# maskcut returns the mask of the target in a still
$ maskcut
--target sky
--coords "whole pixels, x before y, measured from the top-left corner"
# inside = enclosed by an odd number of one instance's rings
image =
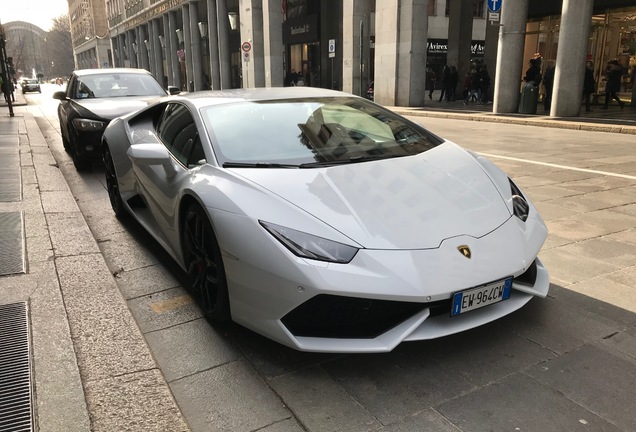
[[[53,18],[68,14],[68,5],[67,0],[24,0],[20,1],[4,0],[0,0],[0,22],[2,24],[13,21],[23,21],[31,23],[41,28],[46,31],[50,30]]]

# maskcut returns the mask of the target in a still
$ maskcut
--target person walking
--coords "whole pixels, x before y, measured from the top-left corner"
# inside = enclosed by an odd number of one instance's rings
[[[609,61],[606,75],[606,79],[605,102],[602,108],[607,109],[611,100],[616,100],[619,104],[620,108],[623,110],[625,103],[621,101],[617,94],[620,89],[622,76],[623,76],[623,68],[616,59]]]
[[[447,91],[449,86],[450,76],[450,69],[448,65],[444,65],[444,66],[441,73],[442,77],[441,82],[442,80],[442,88],[440,96],[437,102],[441,102],[444,97],[446,96],[446,100],[449,100],[449,96],[447,95]]]
[[[436,75],[431,66],[429,65],[426,70],[426,78],[425,87],[428,91],[428,94],[429,100],[432,100],[432,97],[434,89],[435,89]]]
[[[468,89],[467,94],[463,102],[465,106],[472,101],[479,102],[480,76],[480,69],[478,65],[474,65],[470,73],[470,77]],[[465,89],[468,83],[465,79]]]
[[[596,89],[596,83],[594,77],[594,69],[592,61],[587,61],[585,70],[583,90],[583,94],[585,101],[586,112],[591,112],[590,104],[591,100],[591,95],[595,93]]]
[[[448,88],[450,92],[448,95],[447,99],[453,103],[456,99],[456,91],[459,79],[457,67],[453,65],[450,69],[449,84]]]
[[[545,95],[543,100],[544,106],[544,112],[549,113],[551,107],[551,103],[553,92],[553,88],[555,72],[555,68],[554,61],[550,60],[546,69],[544,73],[543,80],[545,91]]]
[[[489,88],[491,81],[487,68],[487,64],[482,64],[479,74],[480,81],[479,82],[480,90],[479,88],[480,100],[478,101],[478,105],[484,105],[488,103],[488,96]]]

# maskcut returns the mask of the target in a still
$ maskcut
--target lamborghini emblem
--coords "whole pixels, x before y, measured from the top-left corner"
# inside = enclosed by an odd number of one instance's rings
[[[470,248],[466,245],[461,245],[457,247],[458,251],[465,257],[469,259],[471,258],[471,252]]]

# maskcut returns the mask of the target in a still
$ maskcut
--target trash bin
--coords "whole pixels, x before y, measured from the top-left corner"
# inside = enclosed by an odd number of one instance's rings
[[[538,98],[539,93],[538,90],[538,86],[535,85],[533,81],[529,81],[522,88],[520,102],[518,112],[522,114],[536,114],[537,110]]]

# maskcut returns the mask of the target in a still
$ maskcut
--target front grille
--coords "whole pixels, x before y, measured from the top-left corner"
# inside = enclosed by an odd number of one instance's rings
[[[370,339],[384,333],[427,307],[430,304],[368,299],[321,294],[314,297],[296,308],[285,316],[282,321],[289,331],[296,336],[331,338],[353,338]],[[448,301],[448,310],[450,314],[450,301]]]
[[[29,432],[34,430],[33,415],[33,403],[30,344],[28,317],[28,310],[25,302],[0,306],[0,431],[7,432]]]

